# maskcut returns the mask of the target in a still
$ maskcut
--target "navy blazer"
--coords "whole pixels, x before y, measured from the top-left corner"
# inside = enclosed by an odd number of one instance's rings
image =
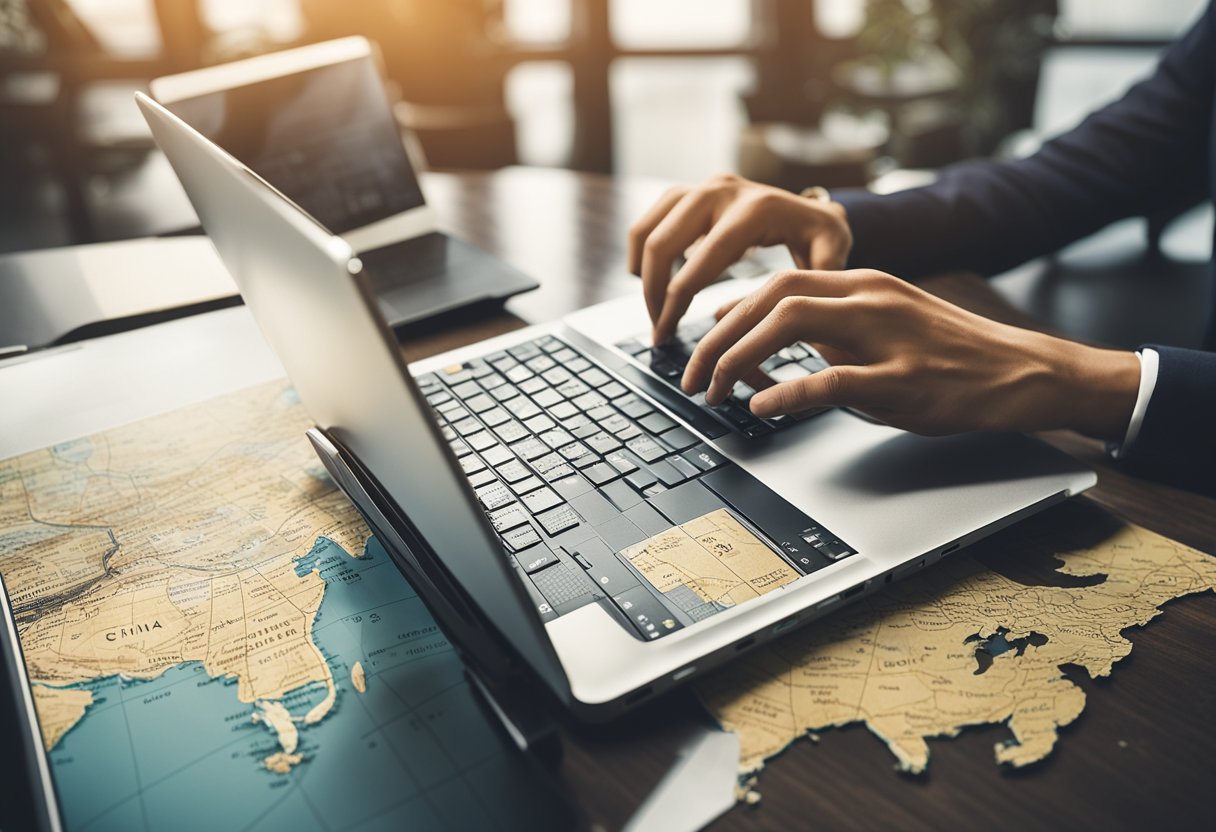
[[[991,276],[1035,257],[1046,255],[1117,220],[1216,199],[1216,6],[1213,2],[1190,30],[1168,49],[1151,77],[1133,87],[1122,99],[1089,116],[1080,126],[1044,145],[1036,155],[1017,161],[970,161],[951,166],[930,186],[883,196],[861,191],[841,192],[835,196],[845,206],[855,239],[849,266],[877,268],[909,279],[950,270],[970,270]],[[1147,475],[1210,488],[1216,481],[1216,310],[1212,309],[1203,352],[1152,345],[1160,353],[1159,377],[1139,435],[1126,457],[1127,464]]]

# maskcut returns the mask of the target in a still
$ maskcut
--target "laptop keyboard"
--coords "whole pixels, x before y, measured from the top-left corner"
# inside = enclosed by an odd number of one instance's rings
[[[788,562],[805,575],[856,551],[727,459],[612,374],[560,339],[547,336],[415,379],[543,621],[607,597],[644,639],[655,639],[695,622],[660,598],[616,552],[656,534],[720,508],[728,508],[776,542]]]
[[[707,406],[703,393],[686,397],[702,410],[735,433],[750,438],[764,436],[792,425],[823,412],[828,408],[823,408],[767,419],[756,417],[750,412],[750,399],[758,391],[774,384],[806,377],[829,366],[813,348],[803,343],[795,343],[772,356],[760,365],[759,372],[749,379],[755,386],[747,381],[738,381],[725,401],[714,407]],[[680,384],[687,363],[698,342],[711,330],[716,321],[710,318],[691,322],[681,326],[674,337],[662,345],[649,347],[637,339],[630,339],[616,345],[681,396],[685,396]]]

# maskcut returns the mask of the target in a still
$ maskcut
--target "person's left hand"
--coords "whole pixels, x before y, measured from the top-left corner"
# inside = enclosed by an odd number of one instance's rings
[[[1032,431],[1066,427],[1103,439],[1123,439],[1139,389],[1140,364],[1134,353],[1096,348],[989,320],[953,305],[889,274],[866,270],[843,272],[794,271],[781,273],[728,310],[691,355],[681,384],[688,394],[707,389],[706,402],[717,405],[741,379],[771,355],[797,341],[822,344],[831,361],[846,355],[851,363],[837,364],[803,379],[782,383],[757,393],[750,402],[753,413],[764,418],[832,405],[856,408],[890,425],[930,436],[975,430]]]

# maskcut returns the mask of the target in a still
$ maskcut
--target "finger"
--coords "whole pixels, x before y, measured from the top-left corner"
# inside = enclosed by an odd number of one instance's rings
[[[846,264],[850,246],[848,236],[835,230],[821,232],[813,238],[810,254],[810,260],[811,268],[818,270],[831,271],[843,270]]]
[[[704,191],[693,191],[681,198],[649,235],[643,247],[641,272],[644,296],[652,323],[657,324],[663,307],[674,261],[690,245],[709,230],[715,202],[714,194]]]
[[[756,215],[738,206],[726,210],[717,220],[693,253],[670,281],[663,300],[662,311],[654,329],[655,343],[661,343],[671,336],[697,293],[718,278],[726,269],[739,260],[756,240],[758,234],[748,218]]]
[[[737,382],[782,348],[801,339],[801,335],[809,329],[821,334],[831,340],[831,334],[844,328],[840,315],[842,300],[831,298],[794,296],[782,298],[759,324],[742,332],[735,342],[727,347],[714,364],[709,385],[705,397],[707,403],[715,405],[723,401]]]
[[[738,302],[700,342],[690,358],[682,380],[683,389],[690,393],[704,388],[715,365],[728,348],[761,322],[783,298],[799,295],[839,298],[848,293],[850,285],[837,274],[813,272],[784,272],[776,275],[750,295]],[[816,333],[818,339],[826,336]]]
[[[627,237],[627,260],[630,273],[641,276],[643,246],[648,236],[681,198],[687,194],[689,189],[682,187],[672,187],[667,190],[645,213],[630,226]]]
[[[762,418],[769,418],[784,414],[797,413],[817,408],[837,406],[850,407],[876,406],[881,409],[885,398],[880,374],[872,367],[848,365],[831,367],[804,378],[779,384],[758,393],[751,399],[750,406],[753,414]]]

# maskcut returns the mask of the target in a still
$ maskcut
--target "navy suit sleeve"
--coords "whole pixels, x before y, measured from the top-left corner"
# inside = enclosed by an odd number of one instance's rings
[[[1134,473],[1210,490],[1216,483],[1216,432],[1213,428],[1213,419],[1216,412],[1216,353],[1153,345],[1159,356],[1158,378],[1137,438],[1122,460]]]
[[[1093,114],[1078,127],[1044,145],[1037,154],[1020,161],[970,161],[946,168],[933,185],[885,196],[850,190],[835,195],[847,210],[855,241],[849,266],[878,268],[909,279],[950,270],[968,270],[990,275],[1051,252],[1121,218],[1145,215],[1198,199],[1210,188],[1208,163],[1213,117],[1213,89],[1216,71],[1216,5],[1210,5],[1198,22],[1166,51],[1153,76],[1132,88],[1122,99]]]

